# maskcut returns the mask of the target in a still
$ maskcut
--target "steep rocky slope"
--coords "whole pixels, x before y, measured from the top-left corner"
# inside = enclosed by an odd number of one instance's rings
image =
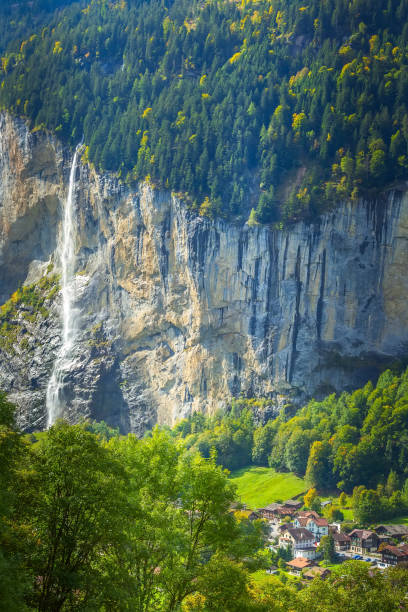
[[[375,202],[346,203],[313,225],[297,224],[288,231],[273,231],[265,227],[241,227],[192,215],[178,198],[142,183],[134,193],[109,176],[99,176],[83,163],[76,172],[75,193],[76,219],[76,304],[78,328],[70,374],[65,381],[66,416],[72,420],[91,416],[139,433],[153,422],[171,422],[191,410],[213,411],[224,406],[229,398],[243,394],[275,397],[277,407],[290,398],[294,400],[360,385],[394,359],[408,355],[408,273],[408,197],[403,186]],[[29,133],[23,121],[0,115],[0,299],[3,304],[20,285],[35,283],[59,269],[58,244],[61,232],[61,214],[66,196],[71,157],[51,136]],[[26,306],[18,299],[1,330],[0,355],[0,385],[19,406],[19,423],[28,430],[46,426],[45,393],[61,338],[60,294],[56,291],[45,297],[43,311],[25,316]]]

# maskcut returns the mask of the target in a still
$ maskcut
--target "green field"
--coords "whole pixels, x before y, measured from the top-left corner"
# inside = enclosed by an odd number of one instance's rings
[[[277,574],[271,575],[272,574],[267,574],[265,570],[259,570],[251,574],[251,581],[255,584],[260,587],[264,587],[270,585],[275,585],[280,583],[279,578]]]
[[[237,487],[237,492],[241,502],[253,509],[258,508],[277,501],[283,501],[306,491],[307,487],[303,479],[296,476],[292,473],[279,473],[270,468],[252,466],[232,472],[230,478]]]
[[[285,570],[279,570],[279,574],[272,574],[274,575],[267,574],[265,570],[258,570],[250,575],[251,580],[255,585],[259,587],[264,588],[268,586],[277,586],[282,585],[280,578],[283,574],[286,578],[287,584],[292,584],[301,582],[299,578],[291,574]]]
[[[352,522],[354,519],[354,514],[352,509],[350,508],[340,508],[340,509],[344,516],[344,521],[347,522]]]
[[[351,499],[349,496],[347,504],[348,507],[344,508],[339,506],[339,501],[340,493],[335,495],[325,496],[320,496],[321,501],[331,500],[333,505],[334,506],[339,507],[344,516],[344,522],[354,522],[354,516],[353,511],[351,507]],[[327,516],[327,512],[324,512],[324,515]]]

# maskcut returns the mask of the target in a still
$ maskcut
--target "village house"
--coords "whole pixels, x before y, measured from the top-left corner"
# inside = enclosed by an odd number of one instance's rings
[[[331,571],[327,568],[317,566],[313,566],[303,572],[302,577],[308,580],[313,580],[313,579],[318,577],[324,579],[328,577],[331,573]]]
[[[329,529],[329,525],[327,519],[318,516],[308,517],[298,515],[294,520],[294,525],[297,529],[303,527],[310,531],[314,535],[316,540],[320,541],[321,537],[328,534]]]
[[[327,519],[323,518],[309,518],[306,527],[310,532],[314,534],[315,538],[320,542],[321,537],[328,535],[328,531],[329,527]]]
[[[280,506],[280,504],[274,503],[273,503],[261,508],[257,509],[257,513],[263,518],[267,520],[272,520],[276,518],[276,511]]]
[[[285,507],[287,507],[296,510],[300,510],[300,509],[303,505],[303,501],[296,500],[292,499],[288,500],[287,500],[281,504]]]
[[[408,545],[399,546],[387,545],[381,550],[382,558],[382,562],[391,565],[398,565],[402,563],[408,563]]]
[[[294,519],[293,523],[294,527],[298,528],[302,527],[306,528],[307,524],[310,519],[308,517],[298,516]]]
[[[257,510],[257,513],[263,518],[275,524],[279,524],[285,516],[293,516],[296,511],[294,508],[287,507],[277,503],[273,503]]]
[[[296,517],[299,518],[313,518],[317,519],[321,517],[320,516],[317,512],[310,510],[302,510],[304,511],[299,511],[296,513]]]
[[[304,553],[305,558],[310,558],[311,553],[311,549],[315,548],[314,546],[315,540],[314,536],[311,532],[304,528],[286,528],[283,532],[279,539],[279,547],[283,548],[290,549],[293,557],[297,557],[296,552],[300,550],[305,552]]]
[[[295,558],[300,557],[306,558],[310,560],[313,560],[317,558],[320,554],[317,550],[317,546],[313,546],[309,547],[305,547],[297,549],[294,552],[294,556]]]
[[[384,536],[398,540],[402,540],[404,537],[408,537],[408,525],[379,525],[375,530],[378,536]]]
[[[377,550],[379,542],[379,538],[375,532],[368,530],[358,529],[354,529],[349,535],[351,540],[350,545],[350,551],[359,554],[367,554]]]
[[[346,534],[341,532],[340,533],[336,532],[332,534],[333,536],[334,541],[335,551],[338,552],[346,551],[350,549],[351,542],[351,538]]]
[[[299,557],[287,562],[289,572],[300,577],[302,570],[312,567],[316,564],[312,561],[305,558]]]

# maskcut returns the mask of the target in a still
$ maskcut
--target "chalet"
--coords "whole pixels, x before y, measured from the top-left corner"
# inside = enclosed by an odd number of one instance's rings
[[[291,573],[299,576],[301,574],[302,570],[309,568],[315,565],[316,564],[312,561],[307,559],[306,558],[298,557],[287,563],[288,568],[290,572]]]
[[[394,538],[400,540],[405,537],[408,537],[408,525],[379,525],[375,530],[378,536],[384,536],[390,538]]]
[[[331,571],[327,568],[317,566],[311,567],[310,568],[303,572],[302,577],[308,580],[313,580],[313,579],[318,577],[324,579],[328,577],[331,573]]]
[[[329,527],[327,519],[323,518],[310,518],[307,522],[306,527],[315,537],[316,539],[320,541],[321,537],[328,535],[328,531]]]
[[[382,562],[391,565],[398,565],[402,563],[408,563],[408,545],[398,546],[387,545],[381,550],[382,558]]]
[[[321,517],[319,515],[317,512],[310,510],[302,510],[304,511],[299,511],[296,513],[296,517],[299,518],[313,518],[317,519]]]
[[[269,519],[274,518],[275,514],[275,512],[280,506],[281,505],[277,503],[273,503],[261,508],[257,509],[257,513],[261,515],[262,518]]]
[[[277,503],[273,503],[266,506],[258,509],[257,512],[261,517],[267,520],[275,523],[279,523],[286,516],[291,516],[295,514],[296,510],[293,508],[287,507]]]
[[[337,552],[346,551],[350,549],[351,542],[351,538],[346,534],[341,532],[340,533],[336,532],[331,535],[333,535],[335,550]]]
[[[379,538],[375,532],[368,530],[359,529],[355,529],[349,534],[350,540],[350,551],[355,553],[362,554],[367,554],[377,550],[379,542]]]
[[[281,504],[285,507],[287,507],[296,510],[301,510],[299,509],[303,506],[303,502],[298,500],[290,499],[291,500],[287,500]]]
[[[379,546],[384,545],[390,544],[392,545],[396,544],[396,540],[392,538],[388,535],[378,535],[379,542]]]
[[[279,547],[283,548],[290,549],[294,558],[297,550],[305,550],[313,548],[315,541],[315,537],[311,532],[304,528],[286,528],[283,532],[279,538]]]

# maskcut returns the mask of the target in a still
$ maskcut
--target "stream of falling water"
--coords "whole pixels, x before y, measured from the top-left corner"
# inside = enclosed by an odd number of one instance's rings
[[[65,402],[63,397],[64,379],[69,372],[72,364],[72,350],[74,345],[77,328],[76,311],[74,307],[75,292],[74,279],[75,255],[75,238],[76,234],[75,217],[75,179],[79,147],[77,147],[73,158],[70,172],[68,193],[65,201],[59,243],[59,253],[61,268],[62,307],[61,311],[62,327],[62,342],[54,364],[52,373],[48,383],[46,395],[47,427],[51,426],[63,413]]]

